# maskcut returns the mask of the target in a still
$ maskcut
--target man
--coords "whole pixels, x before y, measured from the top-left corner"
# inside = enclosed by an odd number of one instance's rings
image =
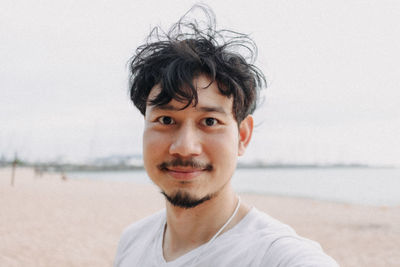
[[[213,13],[205,7],[196,6],[211,19],[203,31],[196,21],[185,21],[186,15],[163,36],[157,28],[153,30],[148,42],[138,48],[131,64],[131,99],[144,116],[143,151],[145,169],[152,180],[160,189],[166,200],[166,209],[134,224],[125,230],[120,241],[114,266],[326,266],[337,266],[334,260],[324,254],[318,244],[300,237],[289,227],[242,202],[232,189],[231,178],[235,170],[238,156],[243,155],[252,135],[253,119],[251,115],[255,108],[259,88],[263,86],[265,79],[260,71],[234,49],[246,47],[253,54],[255,47],[249,36],[229,31],[217,31],[214,26]]]

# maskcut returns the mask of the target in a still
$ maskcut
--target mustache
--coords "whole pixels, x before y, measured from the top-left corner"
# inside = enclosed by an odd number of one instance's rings
[[[213,167],[212,165],[208,163],[204,163],[193,159],[184,160],[180,158],[176,158],[168,162],[163,162],[157,166],[160,170],[164,170],[162,171],[168,170],[169,167],[190,167],[196,169],[200,169],[208,171],[212,171]]]

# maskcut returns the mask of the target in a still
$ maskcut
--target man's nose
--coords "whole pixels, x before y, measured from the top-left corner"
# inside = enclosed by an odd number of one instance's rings
[[[197,132],[195,127],[188,123],[181,126],[175,134],[172,144],[170,146],[169,151],[171,155],[178,155],[182,157],[188,157],[195,156],[200,154],[202,150],[200,139]]]

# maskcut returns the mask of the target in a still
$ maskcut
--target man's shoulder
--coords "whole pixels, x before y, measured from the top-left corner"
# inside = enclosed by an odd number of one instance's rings
[[[149,216],[139,220],[133,223],[124,229],[123,234],[122,232],[122,237],[135,235],[138,234],[143,233],[143,231],[147,231],[151,229],[149,228],[159,227],[165,218],[165,210],[161,210]]]
[[[259,248],[259,251],[263,251],[263,255],[259,255],[261,264],[263,266],[292,266],[296,262],[300,262],[305,266],[337,266],[337,263],[330,257],[324,253],[319,243],[309,239],[299,236],[289,225],[285,224],[263,212],[253,208],[244,219],[243,224],[246,234],[252,241],[255,246]]]
[[[158,212],[133,223],[126,228],[123,232],[121,236],[119,247],[123,249],[129,247],[132,243],[137,241],[142,242],[142,239],[152,237],[148,234],[153,232],[153,234],[157,233],[157,229],[159,229],[165,220],[165,209]]]
[[[247,232],[256,232],[257,234],[261,234],[261,236],[276,234],[283,235],[296,235],[295,231],[289,226],[272,217],[266,213],[259,210],[253,207],[248,213],[242,220],[237,227]]]

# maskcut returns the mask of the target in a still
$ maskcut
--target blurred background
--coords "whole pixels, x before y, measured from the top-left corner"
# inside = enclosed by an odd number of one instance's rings
[[[400,178],[400,66],[400,1],[246,1],[231,1],[228,7],[225,1],[204,1],[216,12],[218,28],[225,28],[249,34],[258,45],[258,59],[256,63],[266,74],[268,86],[261,91],[264,100],[255,113],[256,128],[249,148],[239,162],[239,167],[247,168],[236,173],[235,185],[238,191],[279,194],[375,205],[400,205]],[[136,48],[143,43],[152,28],[159,25],[166,30],[191,8],[197,1],[63,1],[2,1],[0,21],[0,69],[0,159],[2,165],[14,163],[65,173],[71,178],[90,177],[100,179],[150,182],[142,167],[142,145],[143,116],[133,107],[128,94],[128,63]],[[140,170],[135,175],[130,172],[99,173],[99,171]]]
[[[242,162],[253,162],[295,164],[337,164],[400,165],[400,49],[400,3],[396,1],[339,1],[230,1],[228,7],[225,1],[205,1],[216,13],[219,28],[227,28],[250,34],[258,45],[259,53],[257,64],[267,75],[268,87],[264,92],[265,100],[255,114],[257,127],[251,144]],[[48,161],[79,162],[112,156],[140,158],[143,118],[130,102],[128,94],[128,61],[138,45],[142,44],[153,26],[160,25],[166,29],[186,12],[196,1],[33,1],[20,1],[2,0],[0,12],[0,158],[10,160],[17,154],[22,161]]]
[[[151,0],[78,1],[74,0],[0,0],[0,209],[3,215],[0,222],[0,266],[111,266],[121,231],[129,224],[162,208],[164,201],[142,167],[142,141],[143,118],[130,101],[128,93],[128,61],[153,27],[159,25],[166,30],[198,1],[186,0],[155,1]],[[301,235],[320,242],[326,252],[331,255],[343,266],[397,266],[400,261],[400,68],[400,0],[302,0],[290,1],[255,0],[239,1],[207,0],[201,2],[210,6],[216,14],[218,28],[225,28],[249,34],[258,45],[258,59],[256,63],[266,74],[268,85],[262,92],[264,100],[255,113],[256,128],[247,152],[239,161],[239,167],[232,180],[233,186],[246,202],[290,225]]]

